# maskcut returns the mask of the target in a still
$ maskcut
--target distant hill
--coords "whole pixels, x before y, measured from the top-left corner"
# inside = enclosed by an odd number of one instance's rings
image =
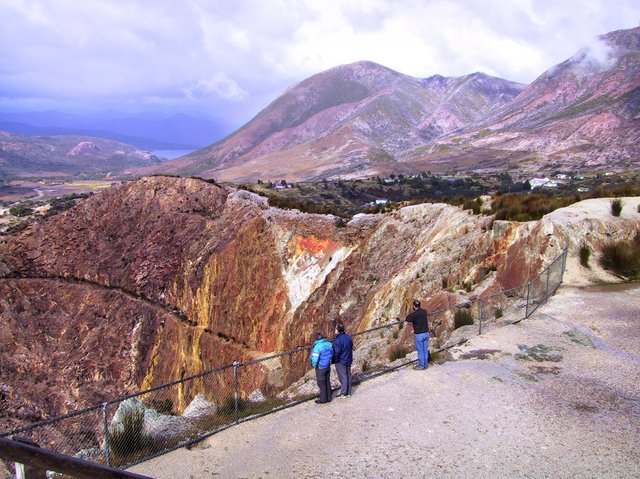
[[[228,134],[231,130],[229,126],[217,121],[180,114],[167,117],[152,113],[131,115],[116,111],[109,111],[92,114],[71,114],[54,111],[47,112],[34,112],[12,113],[0,112],[0,130],[22,135],[37,136],[70,135],[95,137],[114,140],[133,145],[139,148],[148,150],[163,149],[195,149],[210,144]]]
[[[32,137],[22,136],[0,131],[0,181],[28,177],[61,177],[79,175],[104,175],[125,168],[160,164],[160,159],[150,153],[129,145],[110,140],[96,138],[72,136]]]
[[[139,174],[155,171],[213,177],[220,180],[243,181],[284,178],[295,180],[307,179],[363,177],[383,173],[398,172],[475,170],[479,171],[599,168],[637,168],[640,155],[640,28],[609,33],[600,37],[597,47],[582,50],[566,61],[550,69],[528,86],[478,73],[452,78],[437,76],[422,79],[410,77],[371,62],[361,62],[340,66],[313,76],[291,87],[247,124],[221,141],[156,168],[132,171]]]

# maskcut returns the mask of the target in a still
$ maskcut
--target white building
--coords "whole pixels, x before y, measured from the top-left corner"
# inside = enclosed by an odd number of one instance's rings
[[[550,178],[544,177],[546,178],[533,178],[528,180],[530,185],[532,189],[543,186],[544,185],[550,182]]]

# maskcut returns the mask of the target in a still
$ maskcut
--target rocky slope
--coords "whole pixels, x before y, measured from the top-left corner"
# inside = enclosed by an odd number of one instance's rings
[[[478,73],[454,78],[438,76],[422,79],[410,77],[370,62],[361,62],[342,66],[317,74],[292,87],[239,130],[218,143],[156,168],[129,171],[129,173],[159,172],[197,175],[231,181],[254,181],[258,179],[306,179],[364,177],[378,174],[454,170],[499,171],[514,169],[524,171],[616,168],[621,170],[638,168],[640,131],[640,32],[639,28],[613,32],[599,38],[596,45],[582,50],[566,61],[551,68],[530,85],[526,86]]]
[[[60,177],[80,174],[91,175],[102,175],[129,167],[137,167],[160,164],[160,160],[150,153],[126,144],[110,140],[76,136],[31,137],[17,135],[0,131],[0,179],[14,179],[26,177]]]
[[[61,413],[116,395],[158,385],[236,360],[244,361],[309,343],[317,329],[329,333],[338,319],[353,331],[402,318],[412,297],[421,298],[429,309],[456,304],[464,299],[521,284],[534,276],[568,244],[573,257],[585,236],[595,247],[610,236],[631,237],[640,227],[637,199],[629,199],[621,218],[568,213],[562,220],[551,216],[539,222],[521,223],[500,222],[443,204],[410,206],[385,215],[358,215],[343,228],[332,216],[313,215],[270,208],[262,197],[193,179],[151,177],[113,187],[56,216],[33,225],[16,237],[3,237],[0,247],[0,355],[3,366],[0,379],[6,406],[0,408],[1,429]],[[276,378],[267,367],[251,368],[257,382],[265,392],[299,378],[305,366],[283,363]],[[446,340],[454,319],[445,315],[433,324],[436,346]],[[173,401],[181,411],[197,391],[184,391]],[[460,289],[463,282],[473,285],[470,294]],[[450,288],[443,291],[443,279]]]
[[[460,148],[469,150],[470,155],[476,149],[504,150],[528,154],[528,160],[519,165],[531,169],[596,169],[600,168],[637,169],[640,156],[637,146],[640,139],[640,27],[633,29],[614,32],[601,36],[595,46],[583,49],[566,61],[545,72],[508,104],[492,114],[490,118],[459,135],[456,141]]]

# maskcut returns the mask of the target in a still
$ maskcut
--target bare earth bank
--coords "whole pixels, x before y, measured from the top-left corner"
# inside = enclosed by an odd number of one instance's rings
[[[391,478],[416,477],[501,478],[640,478],[640,284],[576,288],[564,287],[529,320],[487,333],[452,351],[456,360],[421,371],[406,369],[361,384],[350,399],[335,401],[325,406],[308,403],[219,433],[190,450],[182,449],[135,467],[133,471],[159,478],[307,478],[326,477]]]

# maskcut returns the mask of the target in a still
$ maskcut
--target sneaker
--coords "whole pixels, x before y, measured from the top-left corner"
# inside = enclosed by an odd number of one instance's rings
[[[329,401],[322,401],[318,399],[319,400],[315,400],[315,403],[318,404],[323,404]]]
[[[427,368],[423,368],[416,365],[417,366],[413,366],[413,369],[418,370],[423,370]]]
[[[336,397],[340,399],[348,398],[351,396],[349,395],[340,395]]]

